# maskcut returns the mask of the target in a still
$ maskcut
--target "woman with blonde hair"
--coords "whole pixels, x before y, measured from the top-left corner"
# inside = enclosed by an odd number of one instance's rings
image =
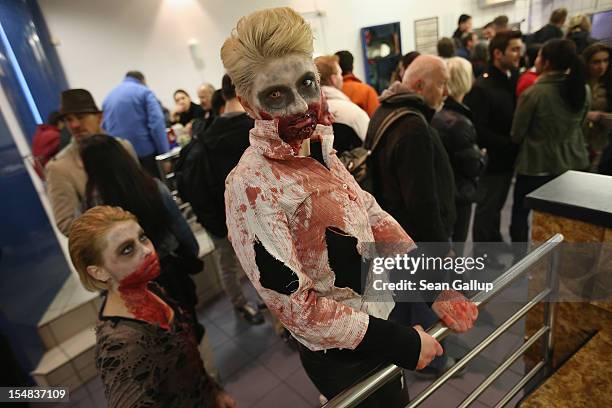
[[[572,41],[576,46],[576,53],[580,54],[590,45],[597,41],[590,36],[591,30],[591,23],[588,17],[583,14],[579,14],[570,18],[567,31],[566,38]]]
[[[415,248],[412,239],[391,216],[382,210],[371,195],[363,191],[334,153],[332,127],[313,59],[313,38],[311,28],[303,18],[290,8],[275,8],[256,12],[240,19],[220,51],[223,64],[235,85],[238,99],[256,122],[250,133],[250,146],[226,180],[225,200],[229,237],[245,272],[268,307],[298,342],[301,361],[309,377],[325,397],[330,399],[375,369],[391,363],[410,369],[422,369],[443,352],[438,342],[418,326],[410,327],[386,320],[394,306],[391,294],[373,293],[374,288],[361,286],[361,258],[374,256],[372,242],[393,244],[388,246],[405,253]],[[451,327],[462,332],[472,326],[477,314],[475,306],[453,292],[455,303],[443,296],[432,305]],[[360,406],[404,406],[407,402],[407,390],[398,377],[384,386]]]
[[[431,124],[436,128],[447,151],[454,172],[456,189],[455,199],[457,218],[454,226],[452,238],[455,250],[458,255],[462,256],[464,243],[467,238],[471,215],[472,202],[475,202],[478,183],[478,179],[484,168],[485,163],[484,156],[477,144],[477,137],[476,130],[472,121],[472,112],[463,102],[464,96],[471,90],[474,80],[471,64],[466,59],[459,57],[454,57],[447,60],[447,64],[450,76],[447,86],[449,95],[445,101],[443,109],[435,115]]]
[[[96,328],[96,367],[105,388],[105,394],[109,407],[142,407],[146,406],[231,408],[237,405],[206,372],[198,350],[198,344],[188,314],[175,303],[167,298],[164,291],[152,281],[160,274],[160,263],[153,245],[132,214],[118,207],[98,206],[87,211],[73,222],[69,234],[69,250],[71,259],[85,288],[91,291],[103,290],[103,299]]]

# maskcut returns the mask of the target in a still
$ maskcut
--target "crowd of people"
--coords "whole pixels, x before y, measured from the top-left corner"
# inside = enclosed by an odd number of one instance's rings
[[[202,270],[197,241],[168,188],[160,181],[155,156],[168,152],[167,127],[179,122],[193,137],[181,152],[178,191],[216,244],[213,255],[222,287],[239,315],[251,324],[261,324],[267,308],[297,345],[305,371],[327,400],[375,369],[389,363],[438,375],[455,361],[443,355],[443,347],[422,329],[440,319],[457,333],[469,330],[478,316],[477,307],[456,291],[443,291],[422,304],[394,305],[393,300],[370,302],[361,283],[361,259],[370,257],[366,242],[386,244],[404,253],[414,250],[414,243],[437,243],[440,257],[463,256],[471,224],[475,255],[483,249],[477,243],[504,243],[500,215],[515,179],[510,237],[513,243],[529,242],[528,210],[523,203],[525,195],[569,169],[612,174],[612,76],[609,63],[611,48],[590,38],[588,18],[572,17],[564,33],[567,10],[554,10],[548,24],[529,36],[508,28],[508,19],[501,15],[475,34],[470,15],[461,15],[452,37],[439,40],[437,57],[411,52],[402,57],[391,85],[381,95],[353,74],[353,55],[345,50],[313,59],[312,31],[304,19],[288,7],[255,12],[241,19],[220,50],[225,71],[220,91],[206,83],[197,88],[198,105],[184,89],[175,90],[173,112],[164,109],[139,71],[130,71],[105,99],[100,110],[88,90],[72,89],[62,92],[60,109],[33,139],[58,229],[69,238],[70,255],[85,288],[104,293],[97,331],[96,362],[110,407],[143,405],[232,407],[236,404],[208,372],[200,356],[205,330],[196,317],[197,298],[192,276]],[[408,401],[407,388],[400,380],[391,382],[367,399],[364,406],[402,406]],[[239,282],[243,270],[261,298],[249,303]],[[503,266],[495,256],[488,256],[487,267],[500,270]]]
[[[473,231],[474,242],[498,242],[502,240],[499,229],[500,211],[504,204],[513,178],[516,174],[510,234],[512,242],[523,243],[528,240],[528,210],[522,205],[526,195],[548,181],[568,170],[580,170],[612,175],[610,124],[612,80],[609,64],[611,48],[590,36],[591,26],[589,18],[583,14],[568,18],[567,9],[561,8],[552,12],[548,23],[536,32],[524,35],[517,31],[504,30],[499,23],[508,21],[501,16],[481,29],[483,39],[479,40],[473,31],[470,16],[462,15],[453,36],[455,52],[450,39],[442,38],[438,45],[439,54],[447,59],[455,55],[471,62],[476,81],[464,101],[464,106],[471,110],[479,147],[486,149],[488,164],[479,178],[481,197],[477,199]],[[485,48],[488,59],[483,69],[483,59],[479,52]]]

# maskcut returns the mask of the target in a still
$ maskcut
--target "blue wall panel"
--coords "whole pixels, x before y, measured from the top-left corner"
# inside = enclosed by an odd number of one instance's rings
[[[5,315],[9,327],[0,327],[1,331],[8,337],[13,345],[20,348],[17,354],[25,357],[21,364],[25,372],[29,372],[38,362],[44,351],[43,346],[36,330],[38,322],[70,273],[69,269],[56,237],[5,122],[4,116],[0,114],[0,198],[0,229],[0,312]]]
[[[0,317],[0,330],[9,340],[24,371],[29,372],[35,367],[44,352],[44,348],[36,330],[38,322],[70,273],[65,258],[19,152],[6,123],[6,112],[0,112]],[[37,119],[27,98],[31,95],[36,108],[44,118],[50,110],[56,109],[59,102],[59,92],[67,87],[62,71],[54,51],[49,48],[48,34],[45,27],[40,25],[40,13],[35,3],[22,0],[0,0],[0,23],[8,43],[0,41],[0,84],[5,92],[21,126],[27,136],[32,137]],[[13,64],[16,59],[19,69]],[[10,49],[15,60],[11,60]]]
[[[61,91],[68,88],[64,73],[55,50],[51,43],[48,31],[37,3],[30,0],[0,0],[0,22],[8,40],[11,49],[18,62],[26,84],[31,94],[36,109],[44,121],[50,112],[59,108],[59,95]],[[24,131],[29,139],[33,135],[38,119],[25,102],[28,95],[22,94],[20,95],[9,95],[11,102],[18,112],[19,118]],[[19,80],[19,73],[15,73],[15,79]],[[5,54],[8,59],[11,55]]]

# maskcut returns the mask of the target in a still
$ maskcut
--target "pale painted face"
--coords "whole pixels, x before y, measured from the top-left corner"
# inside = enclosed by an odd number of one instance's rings
[[[321,93],[316,74],[316,66],[310,57],[301,55],[293,54],[271,60],[257,73],[254,79],[249,98],[239,97],[242,104],[251,115],[259,119],[278,121],[278,130],[280,138],[295,148],[305,139],[311,136],[317,124],[321,107]]]
[[[248,103],[258,117],[265,119],[266,117],[277,118],[307,113],[310,105],[320,103],[320,90],[316,78],[316,67],[310,58],[300,55],[288,55],[270,61],[256,74]]]
[[[102,115],[99,113],[77,113],[73,114],[69,114],[65,115],[63,120],[74,140],[78,143],[95,134],[102,133],[101,125],[102,119]]]
[[[96,267],[90,273],[96,278],[104,281],[108,280],[110,287],[116,287],[119,282],[139,269],[146,259],[156,254],[153,245],[137,222],[130,220],[114,224],[101,240],[101,244],[102,248],[101,255],[103,265]]]

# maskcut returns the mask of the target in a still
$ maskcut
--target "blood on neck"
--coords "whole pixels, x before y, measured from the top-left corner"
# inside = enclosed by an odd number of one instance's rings
[[[170,307],[163,302],[156,296],[147,289],[147,284],[159,275],[160,269],[159,261],[156,254],[154,253],[148,255],[139,267],[132,273],[119,282],[118,291],[120,296],[129,312],[138,320],[142,320],[151,324],[158,325],[162,328],[168,330],[170,326],[170,322],[172,318],[172,311]]]

